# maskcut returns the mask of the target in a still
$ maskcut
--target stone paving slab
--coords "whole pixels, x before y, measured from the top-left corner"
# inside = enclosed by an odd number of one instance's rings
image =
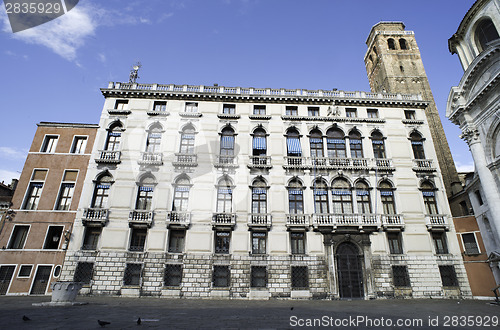
[[[40,303],[50,301],[50,297],[40,297],[26,296],[22,297],[2,296],[0,300],[0,329],[141,329],[145,328],[168,329],[297,329],[309,325],[319,328],[354,329],[362,328],[371,329],[442,329],[448,324],[448,329],[499,329],[500,306],[477,300],[355,300],[351,301],[287,300],[254,301],[244,300],[210,300],[149,298],[130,298],[102,296],[95,297],[79,296],[76,301],[88,303],[80,306],[32,306]],[[98,319],[111,323],[103,327],[99,326]],[[409,323],[397,326],[398,319]],[[144,321],[138,326],[136,321],[139,317]],[[31,321],[23,321],[23,315],[29,317]]]

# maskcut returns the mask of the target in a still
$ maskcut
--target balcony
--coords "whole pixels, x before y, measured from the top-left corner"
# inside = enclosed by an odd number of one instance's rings
[[[374,160],[374,164],[378,170],[394,171],[395,169],[392,162],[392,159],[380,158],[375,158]]]
[[[147,152],[143,152],[142,151],[140,160],[138,160],[138,164],[141,165],[162,165],[163,163],[163,154],[161,153]]]
[[[107,110],[110,115],[127,115],[131,113],[131,110],[127,109],[109,109]]]
[[[312,215],[312,224],[315,229],[318,229],[322,227],[333,227],[334,231],[338,227],[348,227],[363,230],[367,229],[376,230],[380,227],[380,222],[378,217],[374,214],[337,214],[323,213],[321,214],[317,213]]]
[[[284,163],[283,167],[286,169],[306,169],[310,167],[308,164],[308,159],[307,157],[293,156],[285,156],[284,159]]]
[[[381,217],[382,226],[384,230],[401,230],[405,227],[403,215],[395,214],[382,214]]]
[[[224,113],[220,113],[216,116],[221,119],[227,119],[231,120],[238,119],[241,117],[239,114]]]
[[[165,110],[161,110],[149,109],[151,110],[147,110],[147,114],[150,116],[168,116],[170,113]]]
[[[95,160],[96,163],[107,163],[116,164],[121,162],[121,151],[115,151],[101,150],[97,152],[99,152],[99,156]]]
[[[212,226],[215,227],[229,227],[233,228],[235,226],[236,222],[236,213],[228,213],[224,212],[222,213],[214,213],[212,219]]]
[[[431,172],[436,171],[436,167],[434,166],[433,161],[432,159],[414,159],[413,162],[413,170],[417,172]]]
[[[98,208],[85,208],[83,212],[82,223],[85,226],[104,226],[108,220],[109,211],[108,209]]]
[[[249,164],[246,166],[251,169],[253,168],[268,169],[272,168],[271,161],[271,157],[269,156],[250,156],[249,160]]]
[[[248,226],[251,227],[263,227],[270,228],[272,224],[272,218],[271,214],[267,213],[250,213],[248,219]]]
[[[287,214],[286,217],[286,225],[288,228],[293,227],[300,227],[302,228],[311,226],[310,225],[309,216],[304,214]]]
[[[153,211],[145,210],[134,210],[129,212],[129,226],[144,227],[150,228],[152,225],[154,213]]]
[[[217,155],[216,158],[214,165],[216,168],[229,167],[236,167],[238,166],[237,161],[237,157],[233,155]]]
[[[448,218],[446,215],[438,214],[426,214],[425,217],[427,229],[430,231],[445,231],[449,230],[450,224],[449,226]]]
[[[375,159],[363,158],[341,158],[319,157],[308,157],[286,156],[284,158],[284,163],[283,167],[286,169],[333,170],[362,170],[360,169],[369,170],[388,170],[392,171],[395,170],[391,159],[381,159],[373,158]]]
[[[198,166],[197,158],[197,154],[177,153],[176,152],[175,157],[176,157],[174,162],[173,163],[174,166],[187,167],[194,167]]]
[[[190,226],[191,218],[191,213],[189,212],[173,211],[167,213],[167,227],[170,228],[174,227],[175,228],[187,228]]]

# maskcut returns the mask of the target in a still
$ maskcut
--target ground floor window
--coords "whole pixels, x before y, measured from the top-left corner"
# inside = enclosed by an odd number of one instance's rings
[[[454,266],[448,265],[441,265],[440,267],[439,265],[440,276],[441,274],[442,283],[444,287],[455,287],[459,286],[457,276],[455,271]]]
[[[165,266],[164,281],[164,285],[167,286],[173,286],[177,287],[181,285],[182,279],[182,265],[178,264],[166,264]]]
[[[410,287],[410,280],[407,266],[392,266],[393,278],[393,283],[395,287]]]
[[[74,281],[77,282],[82,282],[83,284],[87,284],[87,285],[91,283],[93,277],[94,263],[90,262],[79,262],[77,265],[74,275]]]
[[[251,269],[251,287],[257,288],[260,287],[266,287],[267,285],[267,270],[266,266],[252,266]]]
[[[125,269],[124,276],[124,285],[136,286],[140,285],[141,279],[142,265],[140,264],[127,264]]]
[[[309,287],[308,272],[308,267],[306,266],[292,266],[291,269],[291,283],[292,289],[306,289]]]
[[[229,266],[225,266],[221,265],[222,266],[214,266],[213,271],[213,286],[216,287],[229,287],[230,285],[230,271]]]

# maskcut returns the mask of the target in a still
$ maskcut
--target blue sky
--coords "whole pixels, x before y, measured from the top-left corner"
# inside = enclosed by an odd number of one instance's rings
[[[4,77],[0,81],[0,107],[2,115],[2,128],[0,132],[0,181],[19,176],[38,123],[42,121],[98,123],[104,100],[98,88],[107,87],[108,81],[127,81],[131,65],[139,60],[143,64],[138,82],[147,83],[210,85],[253,87],[356,90],[370,91],[363,60],[366,49],[365,41],[372,26],[380,21],[404,21],[407,30],[414,31],[455,162],[459,170],[473,170],[472,161],[466,144],[458,138],[459,129],[445,118],[446,101],[450,88],[458,84],[463,72],[457,56],[449,54],[447,42],[474,1],[470,0],[422,0],[418,1],[384,0],[308,0],[148,0],[136,1],[114,0],[82,0],[74,9],[57,19],[37,27],[13,34],[8,23],[4,7],[0,8],[0,54]]]

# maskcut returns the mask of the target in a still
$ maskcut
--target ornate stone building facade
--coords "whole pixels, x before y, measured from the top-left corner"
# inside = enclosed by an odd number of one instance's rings
[[[461,22],[457,31],[449,40],[449,49],[452,54],[457,54],[465,72],[458,86],[452,87],[448,99],[446,116],[454,123],[460,126],[463,138],[469,146],[475,164],[475,175],[468,180],[467,190],[489,255],[490,266],[495,276],[496,282],[500,282],[500,163],[500,89],[499,85],[500,69],[500,6],[498,1],[480,0],[474,3]]]

